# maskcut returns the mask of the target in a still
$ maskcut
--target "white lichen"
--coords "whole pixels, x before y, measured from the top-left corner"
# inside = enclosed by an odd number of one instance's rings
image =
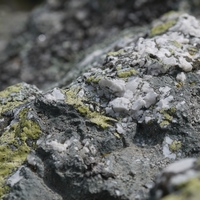
[[[184,72],[182,72],[178,74],[177,73],[176,80],[181,82],[185,82],[186,78],[186,76]]]

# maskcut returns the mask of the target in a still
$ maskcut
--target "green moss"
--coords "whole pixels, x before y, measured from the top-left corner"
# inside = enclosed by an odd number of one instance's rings
[[[0,92],[0,98],[7,98],[9,96],[13,95],[17,93],[21,90],[21,84],[16,84],[16,85],[8,87],[4,90]]]
[[[111,56],[116,56],[125,52],[124,51],[122,48],[121,50],[114,52],[110,52],[106,55]]]
[[[21,84],[16,84],[18,85],[11,86],[7,88],[3,91],[0,92],[0,114],[8,110],[12,110],[13,108],[18,106],[24,102],[22,101],[20,101],[19,97],[19,93],[21,89]]]
[[[174,194],[169,195],[161,199],[162,200],[199,200],[200,194],[200,182],[199,178],[194,178],[188,181],[189,182],[184,183],[178,187],[178,189],[176,193]]]
[[[66,91],[66,103],[70,104],[68,105],[73,105],[80,113],[84,115],[90,119],[90,121],[103,128],[106,128],[110,126],[110,122],[116,122],[116,120],[114,118],[108,117],[100,113],[95,111],[91,111],[89,108],[89,106],[83,105],[85,104],[81,101],[84,99],[77,97],[77,89],[70,89]]]
[[[160,126],[160,127],[164,127],[168,126],[173,119],[173,116],[170,115],[172,115],[176,112],[176,108],[174,107],[171,108],[166,110],[167,109],[162,109],[159,111],[162,115],[163,121],[161,121]]]
[[[193,56],[198,53],[198,49],[194,47],[191,47],[187,49],[190,55]]]
[[[133,75],[136,75],[137,73],[138,72],[134,69],[130,69],[128,70],[117,72],[117,76],[120,78],[125,78],[129,77]]]
[[[171,152],[175,152],[179,150],[180,148],[181,150],[182,145],[181,141],[174,140],[169,146],[169,148]]]
[[[23,139],[26,139],[27,137],[31,139],[37,139],[41,133],[41,130],[37,123],[31,120],[27,120],[26,117],[28,110],[27,108],[26,108],[22,110],[20,114],[20,119],[21,119],[20,123],[21,127],[20,128],[22,129],[17,131],[17,134],[25,135],[24,136],[23,138],[21,137]],[[21,130],[24,131],[21,133]],[[25,134],[22,134],[23,133]]]
[[[158,25],[152,28],[150,34],[151,37],[165,33],[167,30],[176,24],[177,20],[171,20],[169,21],[168,21],[164,23]]]
[[[176,85],[177,88],[181,88],[183,86],[183,82],[177,82]]]
[[[163,120],[163,122],[162,120],[160,124],[159,124],[161,128],[163,128],[169,125],[170,124],[169,121],[165,120]]]
[[[8,193],[10,188],[8,187],[10,186],[2,186],[4,187],[0,188],[0,199],[2,200],[2,196],[6,193]],[[1,179],[0,182],[1,184]]]
[[[116,132],[114,132],[114,136],[119,139],[121,139],[120,134],[119,134]]]
[[[88,83],[94,82],[92,83],[98,83],[101,79],[101,77],[91,76],[87,78],[86,81]]]
[[[169,121],[172,121],[173,117],[166,112],[164,113],[163,114],[164,118]]]
[[[168,112],[171,116],[172,115],[176,113],[176,107],[175,106],[171,107],[169,110],[168,108]]]
[[[171,42],[175,47],[180,48],[182,47],[182,44],[178,43],[180,42],[175,41],[171,41]]]
[[[26,108],[20,112],[19,117],[19,121],[12,125],[9,129],[4,132],[0,138],[0,192],[0,199],[1,199],[3,195],[7,192],[8,188],[6,185],[6,178],[16,170],[26,159],[28,153],[30,152],[31,148],[27,143],[28,138],[29,139],[36,139],[38,138],[41,131],[39,125],[35,122],[31,120],[27,120],[27,114],[29,110]]]
[[[107,117],[96,112],[93,112],[90,114],[86,116],[89,117],[91,121],[92,122],[96,124],[104,129],[108,127],[109,127],[111,122],[115,122],[117,121],[112,118],[108,117]]]

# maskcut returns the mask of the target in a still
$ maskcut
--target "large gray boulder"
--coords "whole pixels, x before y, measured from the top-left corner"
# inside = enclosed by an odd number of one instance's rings
[[[155,176],[165,167],[176,160],[190,156],[197,157],[200,149],[199,130],[199,94],[200,76],[199,65],[200,23],[196,18],[187,14],[169,13],[153,23],[153,27],[147,31],[140,29],[129,33],[112,43],[112,48],[118,51],[104,53],[111,48],[104,49],[96,61],[92,59],[82,61],[83,66],[88,63],[87,71],[80,76],[68,86],[60,88],[54,88],[46,92],[39,91],[36,87],[23,83],[8,88],[0,93],[0,149],[0,195],[2,199],[28,199],[32,200],[39,199],[93,199],[97,200],[108,199],[144,200],[149,198],[149,191],[153,185]]]

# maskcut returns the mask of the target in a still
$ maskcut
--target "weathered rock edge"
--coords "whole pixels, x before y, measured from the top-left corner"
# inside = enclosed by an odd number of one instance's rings
[[[55,88],[45,93],[41,92],[35,87],[24,83],[9,87],[0,93],[0,146],[1,150],[0,155],[0,196],[4,199],[107,199],[149,199],[149,191],[152,186],[154,177],[163,167],[177,159],[192,156],[199,156],[200,143],[199,136],[199,88],[200,84],[199,71],[200,24],[196,18],[187,14],[173,13],[162,17],[147,34],[143,33],[128,36],[116,42],[115,46],[124,41],[126,45],[117,52],[108,52],[103,66],[95,65],[81,76],[68,87],[64,88]]]

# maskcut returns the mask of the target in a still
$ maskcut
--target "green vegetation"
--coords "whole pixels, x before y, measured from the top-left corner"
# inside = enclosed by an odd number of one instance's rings
[[[165,33],[168,29],[175,25],[177,21],[175,20],[172,20],[168,21],[164,23],[158,25],[152,28],[150,34],[151,37]]]
[[[182,145],[181,141],[174,140],[169,146],[169,148],[171,152],[175,152],[179,150],[180,148],[181,150]]]
[[[98,83],[101,79],[101,77],[91,76],[87,78],[86,81],[88,83]]]
[[[200,189],[199,191],[200,185],[200,179],[198,178],[194,178],[190,180],[177,187],[177,192],[173,194],[171,194],[161,199],[162,200],[199,200],[200,194]]]
[[[169,121],[165,120],[161,121],[159,125],[160,125],[161,128],[163,128],[169,125],[170,124]]]
[[[109,56],[116,56],[125,52],[124,51],[123,49],[120,50],[115,52],[110,52],[106,54]]]
[[[105,129],[106,128],[110,126],[110,122],[116,122],[116,120],[114,118],[108,117],[96,111],[91,111],[87,105],[83,105],[85,104],[81,101],[85,100],[77,96],[78,90],[79,89],[70,89],[66,91],[66,103],[70,104],[68,105],[73,105],[79,112],[89,118],[91,122],[92,122],[101,127]]]
[[[125,78],[129,77],[133,75],[136,75],[137,73],[138,72],[134,69],[130,69],[128,70],[118,71],[117,74],[118,77],[121,78]]]
[[[198,53],[198,49],[195,47],[191,47],[187,49],[190,55],[193,56]]]
[[[21,88],[22,90],[22,84],[18,84],[11,86],[0,92],[0,114],[8,110],[12,110],[13,108],[18,106],[19,105],[23,103],[20,98],[20,93],[19,95]]]
[[[27,114],[30,110],[27,108],[25,108],[19,112],[19,122],[17,122],[11,125],[10,128],[5,131],[0,138],[0,199],[2,198],[4,194],[8,191],[9,187],[6,184],[6,178],[14,172],[18,167],[22,165],[31,149],[31,147],[27,144],[27,140],[31,139],[32,141],[33,139],[33,144],[34,146],[34,141],[38,138],[41,133],[41,131],[39,125],[35,121],[28,119],[27,118]]]
[[[176,107],[172,107],[168,109],[161,109],[159,112],[162,114],[163,118],[163,119],[160,123],[160,127],[163,127],[161,128],[168,126],[173,119],[173,116],[172,116],[176,111]]]

